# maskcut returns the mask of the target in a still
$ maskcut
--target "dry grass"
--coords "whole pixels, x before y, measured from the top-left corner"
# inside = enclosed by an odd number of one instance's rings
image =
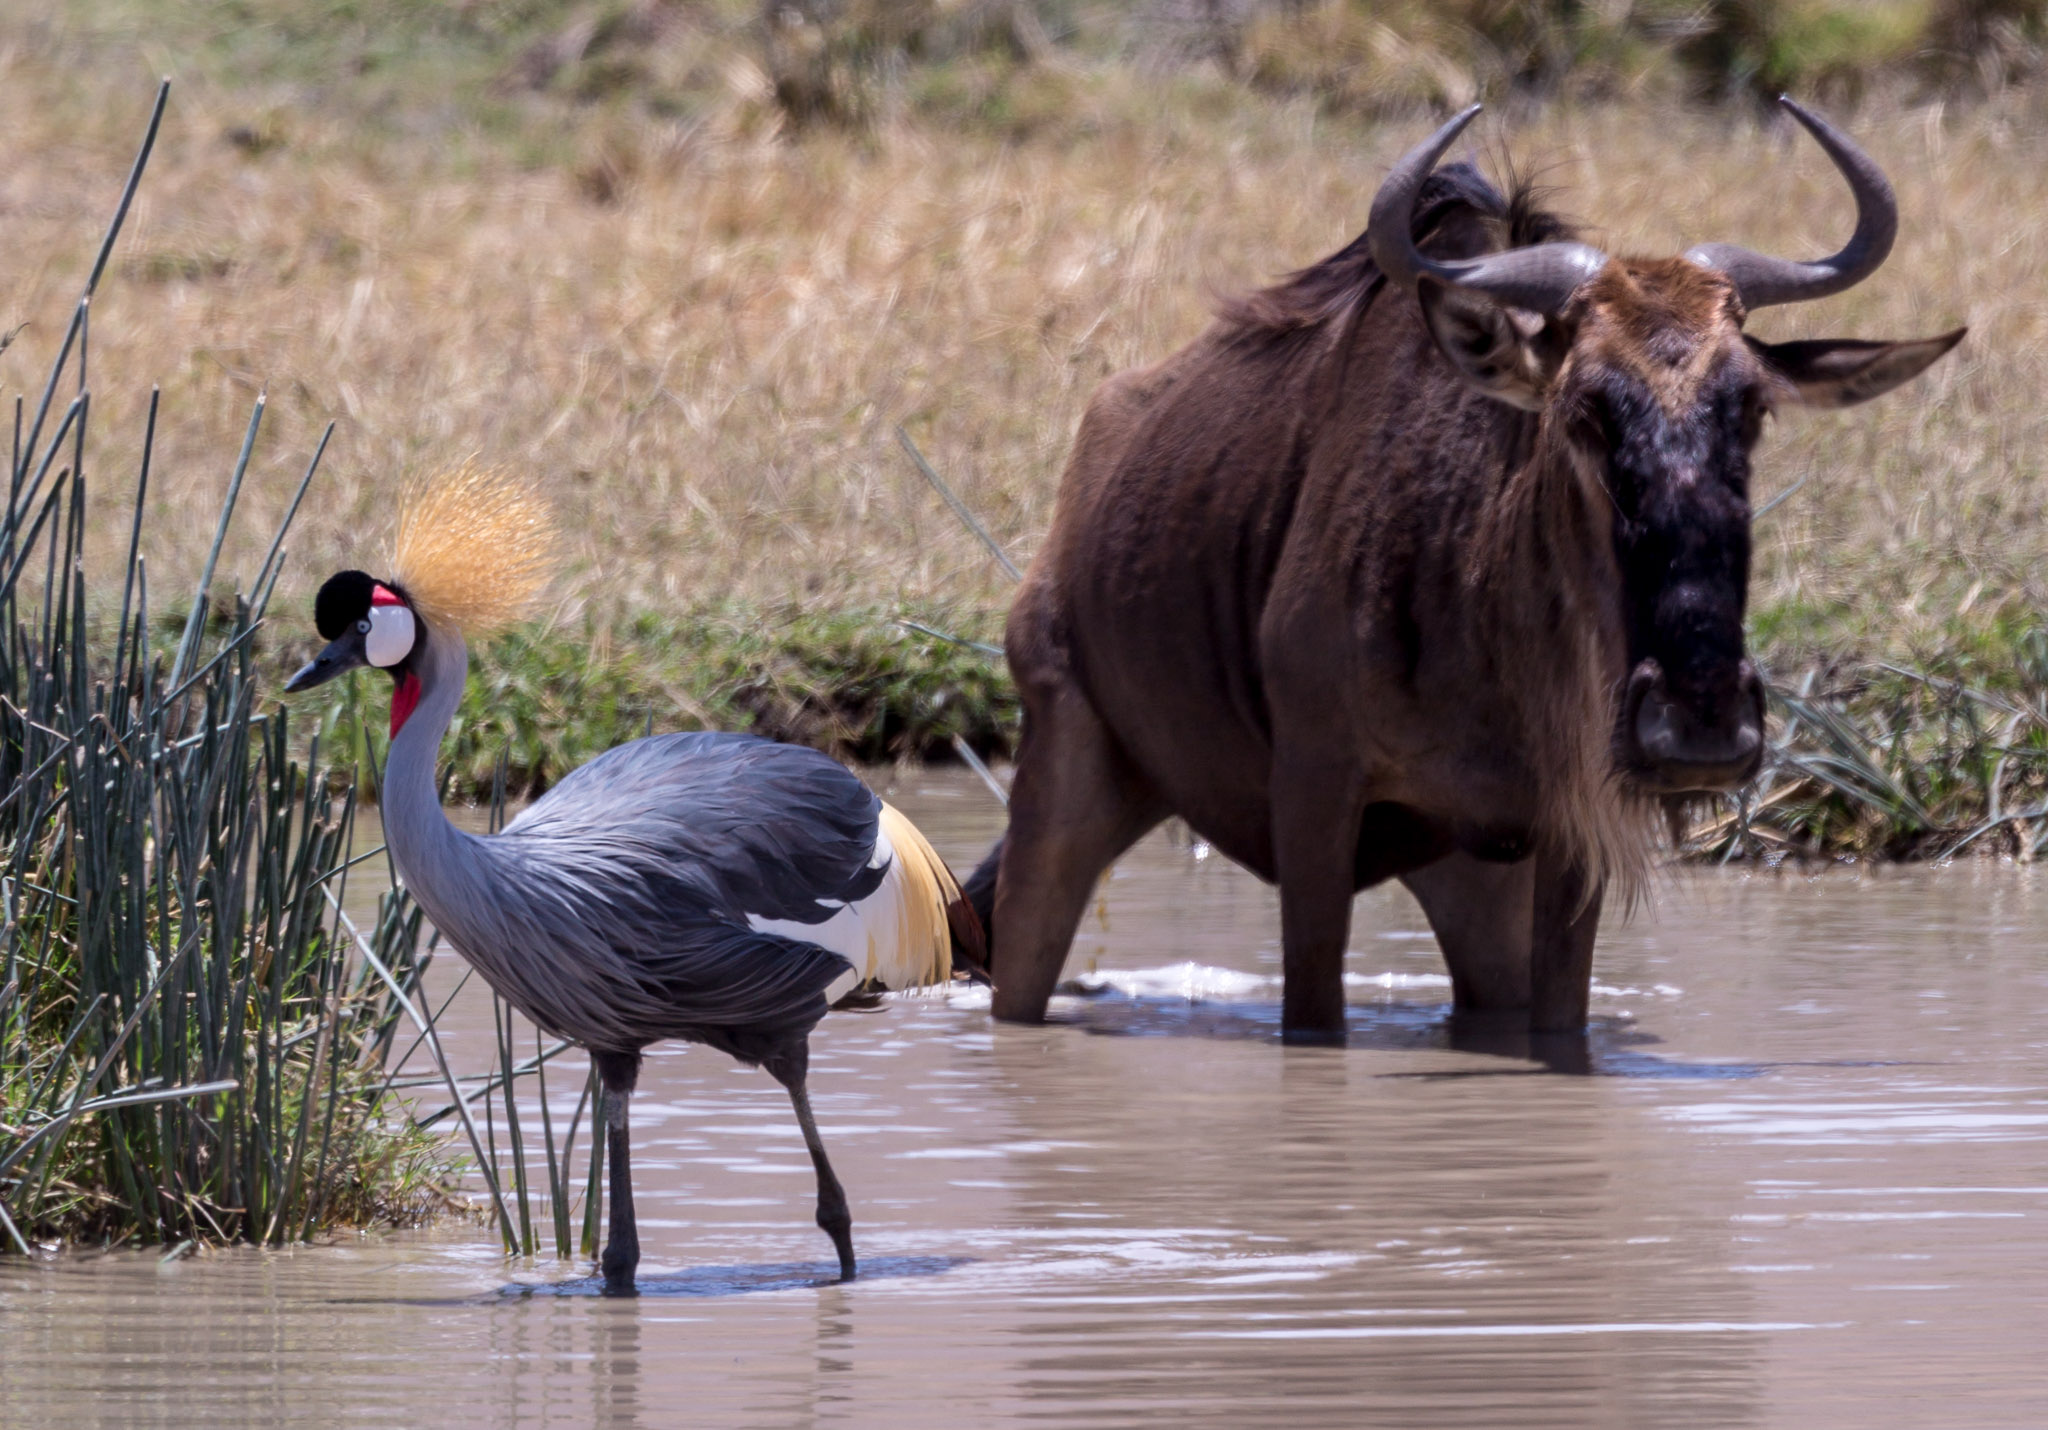
[[[1087,394],[1110,371],[1161,356],[1200,330],[1215,294],[1317,258],[1354,234],[1379,175],[1423,125],[1327,117],[1313,99],[1266,95],[1199,68],[1168,73],[1074,57],[1045,65],[972,58],[941,72],[865,134],[778,135],[759,68],[738,47],[699,58],[715,79],[670,120],[633,106],[528,96],[501,123],[385,95],[375,124],[346,79],[281,87],[190,60],[150,178],[93,321],[101,434],[141,434],[140,394],[166,387],[150,550],[199,564],[223,459],[237,448],[253,390],[269,385],[272,463],[250,472],[251,531],[277,512],[321,423],[341,419],[321,506],[302,519],[284,610],[330,570],[381,550],[404,478],[472,457],[541,473],[571,538],[566,593],[598,610],[682,608],[729,597],[826,605],[1002,599],[1002,579],[906,462],[891,433],[901,421],[1013,552],[1027,555],[1046,526],[1058,470]],[[1840,299],[1759,316],[1760,335],[1906,336],[1971,323],[1969,344],[1910,390],[1842,416],[1791,416],[1767,440],[1759,496],[1808,483],[1760,525],[1756,595],[1761,633],[1778,649],[1924,650],[2041,607],[2048,342],[2041,117],[2021,94],[1969,112],[1868,104],[1854,126],[1895,177],[1906,215],[1900,249],[1882,276]],[[1844,193],[1815,149],[1742,118],[1638,100],[1551,110],[1487,132],[1615,247],[1667,251],[1707,235],[1798,254],[1834,247],[1849,222]],[[79,284],[80,240],[107,206],[161,54],[0,15],[0,128],[28,161],[0,177],[0,327],[30,326],[0,361],[0,387],[19,392],[45,363]]]

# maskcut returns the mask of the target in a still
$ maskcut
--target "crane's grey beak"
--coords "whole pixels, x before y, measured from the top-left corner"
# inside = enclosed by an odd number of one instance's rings
[[[363,633],[352,629],[331,643],[312,661],[299,670],[284,686],[285,693],[294,693],[319,686],[355,668],[368,665]]]

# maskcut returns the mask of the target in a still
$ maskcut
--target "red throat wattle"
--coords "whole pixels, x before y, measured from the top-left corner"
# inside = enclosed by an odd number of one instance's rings
[[[418,676],[409,669],[399,675],[393,694],[390,718],[390,735],[395,738],[406,721],[413,713],[420,699],[421,685]]]

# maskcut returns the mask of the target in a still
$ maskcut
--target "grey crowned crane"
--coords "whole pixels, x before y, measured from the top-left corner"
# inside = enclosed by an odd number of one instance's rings
[[[574,770],[494,836],[476,836],[453,827],[440,807],[435,776],[440,743],[464,690],[470,638],[526,610],[548,577],[550,530],[545,503],[505,475],[471,466],[412,493],[404,505],[386,578],[346,570],[327,580],[316,597],[315,622],[328,646],[285,686],[304,691],[366,664],[392,677],[391,741],[382,794],[387,847],[407,887],[440,932],[499,993],[541,1027],[587,1048],[607,1094],[611,1224],[600,1262],[606,1294],[632,1294],[639,1253],[630,1182],[628,1108],[646,1046],[670,1038],[705,1044],[769,1072],[788,1092],[817,1174],[817,1223],[833,1239],[843,1279],[856,1274],[848,1202],[826,1156],[807,1096],[808,1035],[831,1006],[854,991],[936,984],[951,977],[956,952],[965,972],[986,975],[981,929],[950,871],[912,824],[823,753],[743,735],[692,732],[635,739]]]

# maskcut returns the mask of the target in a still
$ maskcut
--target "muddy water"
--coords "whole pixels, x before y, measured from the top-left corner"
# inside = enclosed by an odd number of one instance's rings
[[[231,1252],[167,1264],[133,1253],[0,1265],[0,1423],[862,1426],[2037,1426],[2048,1422],[2048,883],[2010,865],[1801,877],[1702,872],[1672,878],[1652,915],[1606,931],[1590,1038],[1547,1051],[1451,1035],[1443,1016],[1449,988],[1416,908],[1395,891],[1359,900],[1347,1049],[1278,1046],[1276,913],[1270,892],[1221,861],[1156,838],[1124,863],[1077,944],[1073,968],[1093,994],[1062,998],[1054,1028],[993,1028],[976,999],[908,999],[828,1019],[815,1042],[813,1096],[853,1204],[864,1279],[831,1286],[802,1142],[775,1085],[704,1050],[657,1050],[634,1108],[646,1291],[634,1304],[597,1300],[580,1267],[505,1261],[487,1230],[462,1226],[279,1252]],[[1000,823],[986,795],[966,780],[915,775],[893,792],[952,858],[969,863]],[[471,1068],[488,1057],[484,1005],[461,1003],[452,1043]],[[566,1060],[550,1094],[566,1117],[579,1079]]]

